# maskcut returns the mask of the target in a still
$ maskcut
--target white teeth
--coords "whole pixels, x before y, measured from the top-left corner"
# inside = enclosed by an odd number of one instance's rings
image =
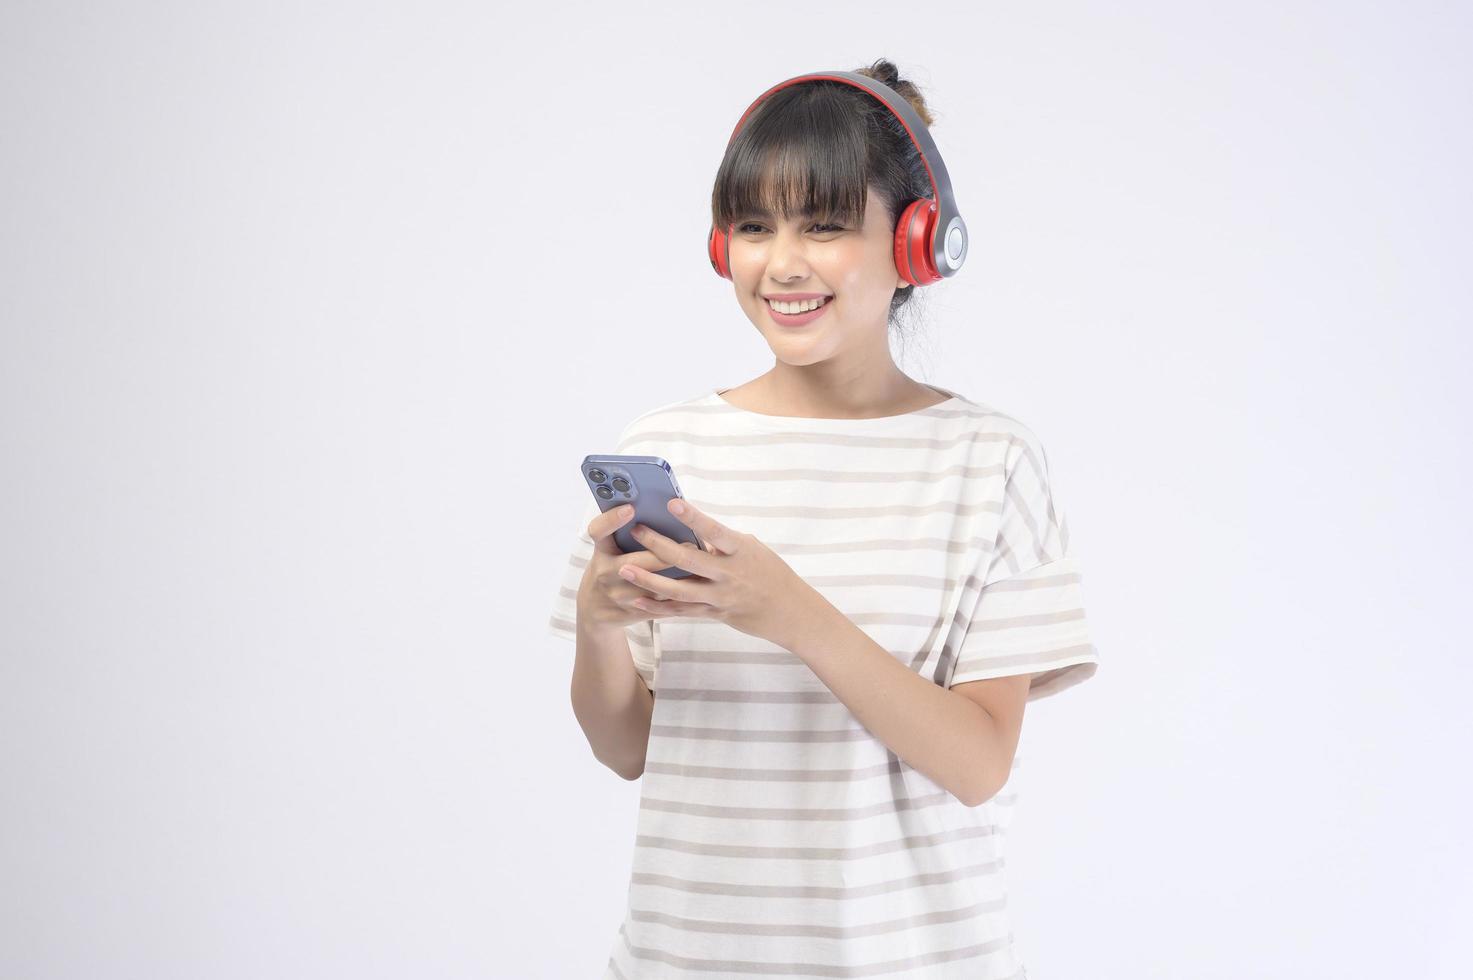
[[[774,310],[787,314],[795,314],[812,310],[826,302],[826,298],[817,299],[798,302],[785,302],[768,299],[768,301]]]

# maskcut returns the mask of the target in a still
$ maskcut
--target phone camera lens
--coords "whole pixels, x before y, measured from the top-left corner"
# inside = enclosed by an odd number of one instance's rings
[[[621,476],[616,476],[611,482],[613,488],[621,493],[627,493],[630,487],[629,481]]]
[[[599,485],[595,490],[596,495],[601,499],[607,500],[613,498],[613,492],[607,485]]]
[[[600,469],[595,468],[590,470],[587,475],[589,480],[594,483],[602,483],[606,478],[605,472]]]

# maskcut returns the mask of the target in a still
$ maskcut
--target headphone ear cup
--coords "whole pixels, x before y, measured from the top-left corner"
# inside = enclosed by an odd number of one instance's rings
[[[943,278],[935,267],[933,241],[937,224],[937,207],[930,198],[920,198],[910,203],[901,213],[896,226],[893,245],[895,265],[901,277],[913,285],[922,286],[938,281]]]
[[[729,260],[729,235],[713,226],[708,236],[708,257],[715,272],[724,279],[731,279]]]

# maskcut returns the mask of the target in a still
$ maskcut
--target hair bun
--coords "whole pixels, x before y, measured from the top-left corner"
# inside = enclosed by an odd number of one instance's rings
[[[861,69],[860,73],[865,74],[893,88],[901,81],[897,66],[888,60],[880,58],[866,69]]]
[[[928,128],[933,124],[933,116],[919,90],[912,82],[901,78],[897,66],[887,59],[878,59],[869,65],[855,70],[857,73],[876,80],[890,88],[906,99]]]

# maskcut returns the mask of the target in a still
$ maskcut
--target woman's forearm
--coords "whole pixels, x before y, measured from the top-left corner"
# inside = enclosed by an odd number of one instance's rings
[[[585,627],[580,616],[577,627],[576,650],[570,694],[574,712],[596,759],[628,781],[637,779],[643,772],[648,742],[654,699],[634,665],[624,627]]]
[[[811,614],[796,619],[793,632],[780,643],[803,661],[869,732],[909,765],[926,775],[968,806],[976,806],[993,797],[1005,783],[1012,764],[1011,752],[1004,744],[992,715],[975,701],[933,683],[909,669],[823,597],[818,596]]]

